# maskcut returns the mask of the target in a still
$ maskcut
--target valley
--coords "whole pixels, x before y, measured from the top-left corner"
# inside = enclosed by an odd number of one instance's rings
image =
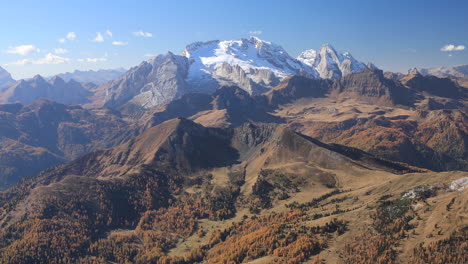
[[[373,64],[360,62],[348,52],[339,53],[328,43],[316,51],[308,49],[294,59],[279,45],[253,37],[236,40],[197,42],[187,45],[179,56],[171,52],[154,56],[127,70],[74,71],[47,78],[37,75],[33,78],[14,81],[7,72],[0,71],[0,241],[0,263],[147,263],[170,264],[206,263],[310,263],[465,263],[467,249],[468,128],[466,75],[463,67],[409,70],[407,74],[385,72]]]

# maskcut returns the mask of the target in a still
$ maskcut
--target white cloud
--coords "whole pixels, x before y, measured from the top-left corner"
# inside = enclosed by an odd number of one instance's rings
[[[51,53],[48,53],[45,57],[35,61],[33,61],[33,64],[58,64],[67,63],[71,60],[70,59],[58,56]]]
[[[12,54],[16,54],[24,56],[33,53],[39,52],[40,50],[33,45],[19,45],[21,46],[11,47],[5,52]]]
[[[75,32],[69,32],[66,37],[68,40],[72,40],[76,39],[77,36]]]
[[[22,60],[18,60],[18,61],[5,64],[3,65],[7,66],[11,65],[22,66],[29,64],[33,63],[32,62],[32,60],[28,59],[24,59]]]
[[[104,42],[104,39],[101,33],[99,31],[98,33],[97,31],[96,36],[92,41],[97,42]]]
[[[263,33],[261,30],[252,30],[254,31],[249,31],[249,34],[252,35],[259,35]]]
[[[45,57],[37,60],[28,59],[18,60],[18,61],[7,64],[7,65],[11,65],[22,66],[29,64],[36,64],[40,65],[51,64],[60,64],[67,63],[71,60],[68,58],[66,58],[55,55],[51,53],[48,53]]]
[[[106,30],[105,34],[112,38],[113,37],[113,33],[109,30]]]
[[[136,36],[141,37],[153,37],[152,33],[142,31],[141,29],[140,31],[134,32],[132,33]]]
[[[107,58],[87,58],[85,59],[77,59],[78,62],[86,62],[84,61],[94,63],[100,62],[104,62],[108,60]]]
[[[450,44],[443,46],[441,49],[441,51],[448,52],[457,51],[461,51],[465,49],[465,46],[463,45],[457,45]]]
[[[89,62],[94,62],[92,63],[100,62],[104,62],[108,60],[107,58],[87,58],[86,60]]]
[[[155,54],[146,54],[143,56],[148,57],[153,57],[157,55]]]
[[[59,54],[64,54],[70,52],[66,49],[62,48],[55,48],[54,51],[54,53]]]
[[[71,40],[75,40],[77,36],[75,32],[68,32],[65,38],[62,38],[58,39],[58,42],[63,44],[64,43],[68,40],[73,41]]]
[[[120,46],[124,46],[128,45],[128,42],[117,41],[113,41],[112,44],[113,45]]]

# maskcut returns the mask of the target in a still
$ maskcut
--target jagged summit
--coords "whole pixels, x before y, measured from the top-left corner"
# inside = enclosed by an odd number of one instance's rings
[[[287,77],[298,75],[313,78],[324,78],[328,79],[337,78],[366,68],[365,64],[354,59],[350,53],[339,54],[330,44],[322,46],[319,52],[312,50],[304,51],[297,59],[290,56],[280,45],[254,37],[250,37],[237,40],[215,40],[191,43],[178,55],[171,52],[153,57],[133,68],[119,78],[100,87],[105,106],[118,107],[124,105],[134,105],[145,108],[159,106],[184,94],[190,92],[212,93],[221,86],[237,86],[254,96],[272,89]]]
[[[221,41],[217,40],[204,42],[196,42],[188,45],[181,54],[189,59],[190,68],[187,80],[197,86],[206,86],[210,78],[231,80],[231,84],[236,84],[247,90],[250,93],[257,93],[262,90],[258,85],[270,88],[275,85],[278,81],[290,75],[305,74],[310,77],[317,77],[318,75],[311,69],[292,57],[279,45],[253,37],[236,40],[227,40]]]
[[[407,74],[410,75],[421,75],[418,69],[416,68],[412,68],[410,69],[409,69]]]
[[[99,85],[115,79],[126,72],[128,70],[120,67],[116,69],[102,69],[94,71],[95,70],[89,70],[85,71],[77,70],[70,72],[62,73],[57,75],[65,81],[67,82],[73,79],[78,82],[83,83],[93,83]]]
[[[336,50],[331,44],[324,44],[318,52],[315,50],[310,49],[303,52],[296,59],[307,65],[317,72],[320,78],[328,79],[332,79],[339,78],[358,71],[364,69],[366,65],[358,61],[348,52],[340,54]]]
[[[5,68],[0,67],[0,91],[14,84],[15,80],[12,78],[11,74],[4,69]]]
[[[19,81],[0,93],[0,102],[19,102],[23,104],[29,104],[41,98],[45,98],[66,104],[82,104],[88,102],[87,98],[91,93],[79,83],[73,80],[66,82],[59,76],[54,76],[48,81],[40,75],[35,75],[33,78]]]
[[[65,81],[61,78],[59,76],[55,76],[51,78],[49,82],[54,85],[64,85],[65,83]]]
[[[368,62],[366,66],[367,68],[373,71],[380,70],[374,63],[370,62]]]

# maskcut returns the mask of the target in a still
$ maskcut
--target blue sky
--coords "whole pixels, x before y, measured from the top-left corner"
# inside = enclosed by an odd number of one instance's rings
[[[171,51],[178,54],[190,42],[217,39],[237,39],[255,34],[259,38],[280,44],[294,57],[307,48],[318,49],[323,43],[330,43],[341,52],[350,51],[356,59],[366,62],[371,61],[384,70],[405,72],[410,67],[450,66],[468,63],[468,42],[468,1],[447,1],[415,0],[411,1],[357,0],[330,0],[326,1],[302,0],[252,0],[220,1],[208,0],[188,1],[176,0],[166,1],[144,0],[122,1],[31,0],[27,1],[8,1],[2,4],[0,19],[0,65],[12,73],[14,78],[27,78],[36,74],[49,75],[67,71],[124,67],[129,68],[148,58],[144,55],[164,53]],[[450,44],[455,46],[447,48],[453,51],[441,51],[442,47]],[[101,42],[95,41],[98,31],[102,36]],[[113,34],[105,34],[108,29]],[[135,32],[152,34],[136,34]]]

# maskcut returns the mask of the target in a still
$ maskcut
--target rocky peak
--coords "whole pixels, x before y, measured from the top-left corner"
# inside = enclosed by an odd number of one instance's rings
[[[312,49],[310,49],[302,52],[297,58],[300,61],[307,65],[312,67],[315,65],[317,57],[317,51]]]
[[[312,68],[313,71],[317,72],[320,77],[326,79],[334,79],[339,78],[366,68],[365,64],[358,61],[348,52],[342,54],[338,53],[334,47],[329,44],[325,44],[320,48],[318,52],[314,50],[307,50],[301,53],[297,58],[297,59],[307,66]]]
[[[366,66],[367,68],[373,71],[378,70],[380,70],[376,65],[371,62],[368,62]]]
[[[58,76],[55,76],[50,79],[50,83],[53,85],[64,85],[66,84],[64,80]]]
[[[21,80],[0,94],[0,101],[7,102],[19,102],[24,104],[28,104],[32,103],[40,98],[47,98],[61,103],[70,104],[79,104],[88,102],[87,97],[91,94],[82,85],[76,82],[72,82],[66,83],[61,77],[57,76],[53,77],[48,83],[42,76],[37,75],[32,78],[27,80]]]
[[[32,83],[37,84],[44,84],[48,82],[40,75],[36,75],[31,79],[32,81]]]
[[[11,74],[1,67],[0,68],[0,91],[7,88],[15,83],[15,81],[11,76]]]
[[[411,68],[413,69],[409,69],[407,75],[421,75],[417,68]]]

